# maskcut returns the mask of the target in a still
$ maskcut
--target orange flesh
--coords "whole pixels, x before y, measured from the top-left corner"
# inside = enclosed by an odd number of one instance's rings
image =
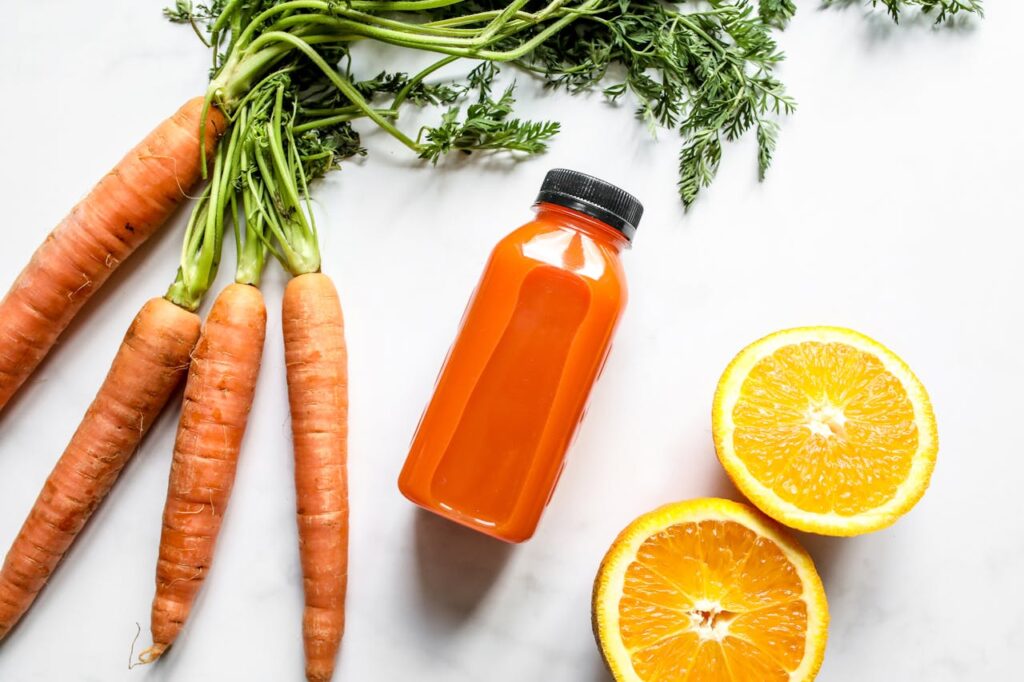
[[[778,545],[734,521],[707,521],[677,524],[647,539],[626,571],[623,596],[619,606],[620,631],[635,671],[641,679],[660,682],[705,681],[759,682],[786,681],[803,660],[808,618],[801,579]]]
[[[755,365],[743,383],[740,398],[733,411],[734,429],[733,448],[753,476],[783,499],[807,511],[853,515],[879,507],[895,495],[899,486],[908,476],[919,441],[913,406],[899,380],[887,371],[877,357],[842,343],[805,342],[782,347]]]
[[[590,390],[600,370],[625,301],[624,279],[618,253],[625,240],[610,228],[570,210],[543,203],[536,219],[508,236],[495,249],[440,376],[434,394],[419,427],[398,484],[404,494],[420,506],[506,541],[523,541],[532,535],[562,470],[565,454],[582,416]]]

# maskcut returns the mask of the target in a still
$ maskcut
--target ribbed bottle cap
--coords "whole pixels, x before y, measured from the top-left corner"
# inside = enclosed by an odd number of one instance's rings
[[[607,224],[622,233],[631,242],[643,213],[643,207],[637,198],[617,186],[586,174],[568,169],[553,169],[548,172],[543,182],[537,198],[537,202],[548,202],[578,211]]]

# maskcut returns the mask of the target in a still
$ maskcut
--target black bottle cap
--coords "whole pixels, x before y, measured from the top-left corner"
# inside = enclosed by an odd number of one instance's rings
[[[622,233],[631,242],[643,213],[643,207],[637,198],[616,186],[587,174],[567,169],[552,169],[547,173],[537,197],[537,202],[546,202],[566,207],[578,211],[605,223]]]

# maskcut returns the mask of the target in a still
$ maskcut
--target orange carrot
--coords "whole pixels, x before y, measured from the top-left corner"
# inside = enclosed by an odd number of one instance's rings
[[[158,229],[199,178],[201,170],[200,127],[203,97],[191,100],[161,124],[115,166],[47,237],[0,303],[0,411],[47,354],[71,320],[120,263]],[[205,129],[205,150],[212,155],[218,138],[226,126],[226,120],[217,109],[210,109]]]
[[[151,627],[154,644],[140,655],[141,662],[154,662],[172,645],[185,622],[212,561],[214,547],[234,481],[239,452],[252,402],[265,339],[266,311],[261,292],[254,286],[234,283],[225,288],[214,303],[192,357],[171,468],[156,575],[156,594],[152,604]]]
[[[347,356],[341,307],[335,287],[327,275],[312,273],[297,276],[290,281],[285,292],[282,318],[294,446],[298,522],[305,594],[303,629],[306,660],[306,677],[309,682],[330,682],[344,627],[344,606],[347,582],[349,511],[347,492]]]
[[[182,378],[200,331],[199,317],[163,299],[153,299],[144,305],[127,332],[103,385],[65,451],[53,470],[6,558],[0,573],[0,641],[6,636],[31,605],[94,510],[109,491],[124,466]]]

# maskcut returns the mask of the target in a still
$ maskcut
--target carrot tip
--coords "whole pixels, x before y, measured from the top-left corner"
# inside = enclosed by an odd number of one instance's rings
[[[153,663],[159,659],[167,649],[167,645],[155,644],[140,653],[138,661],[140,664],[147,665]]]

